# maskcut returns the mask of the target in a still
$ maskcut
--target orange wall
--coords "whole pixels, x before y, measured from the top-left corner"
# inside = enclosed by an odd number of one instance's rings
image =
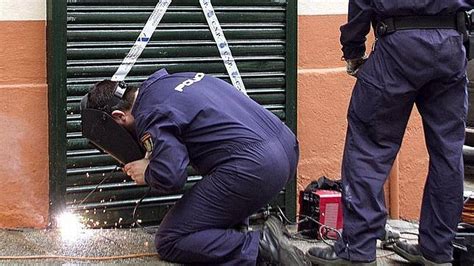
[[[0,89],[2,93],[0,97],[0,127],[2,131],[0,135],[0,143],[3,153],[0,157],[2,192],[0,196],[0,227],[46,227],[48,220],[49,190],[48,157],[48,110],[46,72],[46,26],[45,21],[0,21],[0,49],[2,57],[0,61]]]
[[[323,175],[333,178],[340,178],[340,172],[342,155],[347,123],[346,114],[350,97],[355,79],[345,74],[345,64],[341,60],[341,54],[339,40],[339,27],[347,21],[346,15],[302,15],[298,20],[298,115],[298,136],[300,141],[301,155],[298,177],[298,190],[302,190],[307,184]],[[422,192],[428,162],[425,148],[421,122],[418,113],[414,112],[408,127],[399,157],[399,166],[400,212],[401,218],[410,219],[418,219]]]

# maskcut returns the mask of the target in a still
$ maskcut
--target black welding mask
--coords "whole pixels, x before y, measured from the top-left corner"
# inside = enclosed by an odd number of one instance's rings
[[[126,164],[130,162],[144,158],[145,153],[142,147],[138,142],[136,137],[131,134],[127,129],[117,123],[109,113],[105,110],[101,110],[88,108],[88,93],[81,100],[82,135],[86,138],[96,147],[100,150],[109,154],[122,164]],[[114,95],[107,107],[117,106],[123,98],[127,89],[127,86],[125,82],[118,82],[114,90]]]

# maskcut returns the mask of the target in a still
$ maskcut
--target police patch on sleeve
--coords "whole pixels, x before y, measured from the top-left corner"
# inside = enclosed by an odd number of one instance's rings
[[[147,154],[151,154],[153,150],[153,140],[151,134],[147,132],[148,133],[145,133],[141,139],[141,142],[147,153]]]

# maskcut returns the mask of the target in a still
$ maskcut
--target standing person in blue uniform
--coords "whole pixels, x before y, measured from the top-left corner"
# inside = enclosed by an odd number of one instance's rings
[[[408,120],[415,103],[422,117],[426,142],[430,160],[428,175],[424,190],[421,212],[418,245],[411,245],[401,241],[394,246],[396,252],[412,262],[433,265],[449,265],[452,260],[453,249],[452,244],[463,206],[463,161],[462,154],[467,106],[466,54],[463,46],[464,16],[458,16],[458,12],[472,9],[474,1],[460,0],[427,0],[423,1],[403,0],[349,0],[349,10],[348,23],[341,27],[341,42],[348,73],[357,77],[348,112],[348,128],[342,165],[344,225],[342,235],[333,248],[313,248],[308,251],[307,256],[314,264],[329,265],[376,265],[376,240],[384,235],[384,227],[387,217],[383,193],[383,187],[400,147]],[[366,60],[366,36],[369,32],[371,25],[375,26],[377,40],[371,55]]]
[[[186,193],[164,217],[156,236],[156,248],[162,259],[173,262],[189,264],[255,265],[257,261],[275,263],[283,265],[305,265],[305,255],[288,242],[283,225],[275,216],[266,221],[262,231],[244,231],[235,229],[251,215],[274,199],[290,179],[295,176],[299,153],[296,136],[277,117],[226,82],[201,73],[184,73],[168,74],[164,68],[149,77],[139,89],[128,87],[124,99],[114,106],[107,106],[117,87],[117,82],[103,81],[94,85],[88,96],[88,107],[107,111],[116,121],[138,137],[147,151],[146,158],[126,164],[123,169],[138,184],[147,184],[157,191],[164,193],[176,192],[182,189],[187,179],[186,167],[191,163],[204,177]]]

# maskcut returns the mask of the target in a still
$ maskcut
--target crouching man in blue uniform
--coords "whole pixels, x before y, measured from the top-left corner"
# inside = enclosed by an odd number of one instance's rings
[[[428,175],[424,190],[421,212],[418,245],[398,242],[394,248],[397,253],[411,262],[426,265],[449,265],[452,260],[453,249],[452,244],[463,206],[463,160],[462,155],[467,107],[466,53],[463,46],[464,14],[459,12],[474,8],[474,1],[462,0],[349,0],[349,22],[341,28],[341,43],[349,74],[357,76],[357,82],[354,88],[348,112],[348,128],[342,167],[344,224],[342,238],[338,240],[334,248],[311,248],[307,255],[314,264],[329,265],[376,265],[376,240],[383,236],[387,215],[383,193],[383,187],[400,147],[409,117],[415,103],[422,117],[426,142],[430,160]],[[366,36],[369,32],[372,23],[378,39],[371,54],[366,60]]]
[[[103,110],[108,110],[116,122],[135,134],[147,149],[146,158],[125,165],[124,170],[138,184],[147,184],[159,192],[168,193],[182,189],[187,179],[186,167],[190,164],[204,177],[186,193],[165,216],[156,235],[156,249],[162,259],[173,262],[189,264],[255,265],[257,261],[285,265],[305,265],[305,255],[287,241],[283,225],[273,216],[265,224],[262,231],[244,231],[235,229],[250,216],[278,195],[289,179],[295,176],[299,155],[297,139],[293,133],[274,115],[224,81],[201,73],[183,73],[169,74],[163,68],[149,77],[138,90],[129,86],[123,99],[115,106],[106,106],[114,95],[115,82],[103,81],[95,84],[89,93],[88,107]]]

